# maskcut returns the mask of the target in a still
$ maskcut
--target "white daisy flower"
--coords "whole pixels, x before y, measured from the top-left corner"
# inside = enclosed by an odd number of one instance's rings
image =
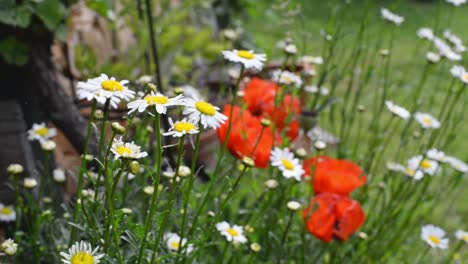
[[[441,56],[442,56],[452,61],[459,61],[462,59],[461,55],[460,55],[453,51],[451,47],[443,40],[435,36],[434,35],[433,42],[434,46],[437,48]]]
[[[14,240],[10,239],[8,239],[4,241],[0,244],[0,251],[2,251],[8,255],[11,256],[15,255],[17,251],[18,244],[15,243]]]
[[[386,165],[387,169],[391,171],[398,171],[403,172],[406,168],[402,165],[398,163],[392,162],[387,162]]]
[[[433,40],[434,36],[433,30],[430,28],[423,27],[423,28],[418,29],[417,34],[418,37],[430,40]]]
[[[222,53],[225,59],[229,60],[229,61],[242,63],[246,69],[253,68],[260,70],[263,68],[263,65],[266,60],[266,54],[255,54],[251,49],[250,51],[246,50],[234,50],[230,51],[223,51]]]
[[[432,52],[427,52],[426,54],[426,58],[428,62],[432,63],[436,63],[440,61],[441,57],[440,54],[439,54]]]
[[[118,81],[113,77],[109,78],[106,74],[102,74],[98,78],[89,79],[85,82],[78,82],[77,87],[77,95],[79,99],[85,99],[89,101],[95,98],[98,103],[103,104],[110,98],[110,105],[115,109],[121,100],[131,100],[134,96],[135,92],[129,89],[125,86],[129,83],[127,80]]]
[[[426,156],[430,159],[441,162],[447,162],[447,157],[445,153],[444,152],[434,148],[432,149],[431,149],[426,152]]]
[[[323,86],[319,88],[318,86],[314,85],[308,85],[310,86],[305,86],[304,90],[307,92],[314,94],[320,92],[321,95],[328,95],[330,91],[329,90],[328,88]]]
[[[222,235],[226,237],[227,241],[239,244],[242,244],[247,242],[247,238],[243,235],[244,231],[242,226],[234,225],[231,226],[230,224],[224,221],[216,224],[216,228],[221,234]]]
[[[451,165],[454,169],[463,173],[468,173],[468,164],[459,159],[450,156],[446,158],[447,163]]]
[[[397,105],[391,101],[385,101],[385,106],[386,104],[387,109],[395,115],[400,117],[405,120],[407,120],[409,119],[411,115],[409,111],[406,109],[398,105]]]
[[[159,93],[150,92],[152,93],[147,95],[143,98],[128,103],[127,106],[130,110],[128,113],[130,114],[135,111],[142,112],[150,106],[154,106],[155,110],[160,114],[166,114],[167,110],[169,106],[183,105],[183,95],[179,95],[173,98],[169,98]]]
[[[38,184],[37,180],[31,177],[27,177],[23,179],[23,186],[26,188],[30,189],[35,188]]]
[[[466,3],[468,1],[466,0],[446,0],[446,2],[454,5],[455,6],[459,6]]]
[[[447,249],[448,247],[449,239],[444,237],[446,233],[445,232],[444,230],[440,228],[433,225],[426,225],[422,227],[421,232],[421,239],[427,243],[430,247],[435,248]]]
[[[455,234],[455,237],[460,240],[462,240],[466,243],[468,243],[468,232],[463,230],[457,230]]]
[[[451,30],[446,29],[443,33],[444,37],[454,46],[455,51],[461,53],[466,51],[466,48],[463,43],[461,39],[450,31]]]
[[[273,81],[277,81],[282,84],[289,85],[293,85],[297,87],[301,87],[303,83],[301,77],[292,72],[279,70],[276,70],[272,72],[272,79]]]
[[[188,118],[195,123],[201,122],[202,125],[205,129],[208,128],[216,129],[222,125],[228,118],[224,115],[219,112],[219,108],[205,101],[201,100],[197,98],[185,98],[184,103],[185,107],[183,113],[183,114],[188,116]]]
[[[48,128],[45,123],[46,122],[43,122],[39,124],[33,124],[32,128],[28,131],[28,139],[32,141],[35,140],[42,141],[50,139],[56,136],[57,133],[55,128]]]
[[[433,175],[437,173],[439,169],[439,163],[436,161],[424,158],[423,158],[422,154],[417,156],[413,157],[408,160],[408,167],[413,170],[420,170],[430,175]]]
[[[383,19],[393,23],[399,26],[400,25],[404,22],[404,17],[398,15],[392,12],[385,8],[381,8],[381,14]]]
[[[62,263],[71,264],[85,263],[88,264],[95,264],[99,263],[104,254],[97,254],[99,247],[97,247],[93,250],[91,245],[87,242],[81,241],[82,242],[77,242],[68,249],[68,253],[64,252],[59,252],[63,259],[61,259]]]
[[[171,118],[169,118],[169,122],[171,126],[171,127],[168,132],[162,134],[166,136],[181,137],[185,135],[195,134],[199,132],[198,128],[194,122],[190,121],[185,118],[183,120],[179,121],[173,122]]]
[[[438,129],[441,125],[439,121],[435,118],[429,114],[425,113],[417,112],[414,115],[414,117],[419,124],[420,124],[422,128],[427,129]]]
[[[132,142],[123,142],[121,137],[118,139],[114,139],[111,148],[112,153],[115,155],[115,159],[121,158],[128,159],[137,159],[142,158],[147,156],[147,152],[142,152],[140,146],[137,145]]]
[[[424,177],[424,173],[420,170],[416,170],[408,167],[405,168],[405,166],[401,172],[402,172],[407,176],[413,179],[418,181],[422,179]]]
[[[182,241],[179,235],[175,233],[168,233],[164,235],[164,240],[166,241],[166,245],[169,250],[173,252],[177,252],[178,251],[180,247],[184,247],[187,243],[187,239],[183,238]],[[190,254],[194,249],[194,248],[193,244],[188,244],[184,250],[186,254]]]
[[[300,58],[300,62],[304,63],[311,64],[319,65],[324,63],[324,61],[322,57],[320,56],[304,56]]]
[[[453,77],[460,79],[463,83],[468,84],[468,73],[463,66],[457,65],[456,65],[452,67],[450,71]]]
[[[65,171],[59,168],[53,170],[53,177],[54,181],[61,183],[65,182],[66,180],[66,176]]]
[[[295,158],[293,153],[286,148],[282,149],[275,147],[271,153],[270,159],[273,166],[277,167],[282,173],[285,178],[293,178],[300,182],[301,176],[305,173],[300,163],[299,159]]]
[[[16,219],[16,213],[13,206],[5,206],[4,204],[0,203],[0,221],[2,222],[6,222],[15,221]]]

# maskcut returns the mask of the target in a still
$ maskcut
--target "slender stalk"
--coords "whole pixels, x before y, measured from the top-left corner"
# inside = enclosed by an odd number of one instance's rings
[[[184,135],[179,139],[178,151],[177,162],[174,177],[172,181],[169,198],[167,211],[165,214],[154,245],[153,252],[150,263],[154,263],[156,255],[157,249],[158,249],[167,225],[171,212],[174,199],[175,198],[177,178],[179,173],[179,169],[184,155],[184,146],[186,135]]]
[[[149,208],[149,212],[146,217],[145,221],[143,237],[140,244],[138,257],[137,262],[139,264],[141,263],[144,253],[145,248],[147,241],[146,241],[149,230],[151,226],[152,220],[154,216],[155,210],[155,206],[158,195],[158,189],[160,180],[162,159],[162,155],[163,151],[162,147],[161,128],[161,117],[159,113],[155,112],[154,122],[155,130],[154,132],[156,136],[157,142],[157,150],[159,154],[156,157],[156,162],[154,170],[156,175],[153,179],[153,185],[154,191],[152,195],[150,204]]]
[[[78,206],[79,206],[76,202],[79,199],[81,199],[81,191],[83,187],[83,182],[84,172],[86,169],[87,162],[86,159],[87,152],[88,154],[89,143],[92,133],[92,125],[97,105],[97,101],[93,99],[92,107],[88,122],[88,127],[86,139],[84,148],[81,159],[81,166],[79,172],[77,188],[77,192],[76,196],[75,205],[72,221],[74,223],[76,223],[78,215]],[[69,246],[71,246],[75,242],[76,228],[73,226],[71,226],[71,231],[70,235]]]

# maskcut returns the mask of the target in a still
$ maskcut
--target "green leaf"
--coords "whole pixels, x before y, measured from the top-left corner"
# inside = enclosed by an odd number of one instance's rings
[[[0,23],[2,23],[13,26],[22,28],[26,28],[30,24],[32,11],[30,6],[26,4],[20,6],[16,6],[15,2],[12,0],[3,0],[0,6]]]
[[[20,66],[25,64],[27,62],[28,58],[28,54],[29,50],[27,45],[24,43],[12,37],[10,37],[0,41],[0,54],[7,63],[16,65]]]
[[[60,4],[59,0],[43,0],[42,2],[38,3],[35,7],[35,12],[40,19],[41,19],[44,24],[50,31],[54,31],[58,27],[62,20],[62,7]]]

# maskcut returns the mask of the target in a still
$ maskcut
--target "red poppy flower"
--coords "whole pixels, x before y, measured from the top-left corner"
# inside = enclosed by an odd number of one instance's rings
[[[328,243],[332,240],[333,236],[344,241],[352,234],[361,227],[365,220],[365,214],[358,202],[346,197],[331,193],[321,193],[313,198],[308,208],[303,209],[303,217],[306,222],[306,229],[318,238]]]
[[[304,161],[303,167],[307,174],[312,176],[313,180],[313,186],[315,194],[327,192],[347,196],[357,188],[366,183],[366,177],[363,173],[362,169],[357,165],[349,161],[335,159],[325,156],[321,156],[317,158],[311,158]],[[312,167],[314,171],[312,173]]]
[[[293,141],[298,135],[299,130],[298,117],[301,112],[300,103],[298,99],[288,94],[284,95],[282,102],[278,104],[275,112],[275,96],[278,90],[278,86],[274,82],[260,79],[258,78],[254,78],[245,86],[243,100],[247,104],[247,108],[253,115],[271,119],[275,124],[278,129],[277,138],[278,136],[281,140],[282,132],[285,128],[288,129],[286,135]]]
[[[261,132],[263,128],[260,119],[254,116],[249,111],[243,110],[236,106],[233,109],[233,119],[231,127],[231,131],[227,143],[227,147],[232,154],[241,160],[245,155],[253,158],[255,162],[255,167],[267,168],[270,157],[270,153],[272,148],[273,140],[271,128],[264,128],[263,135]],[[217,131],[219,139],[223,143],[227,133],[229,121],[226,121]],[[224,109],[224,115],[229,116],[231,109],[231,105],[226,105]],[[254,152],[253,150],[258,140],[258,144]]]

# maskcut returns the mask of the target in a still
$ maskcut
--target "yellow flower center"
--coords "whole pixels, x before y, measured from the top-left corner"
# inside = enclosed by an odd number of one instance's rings
[[[423,123],[424,123],[428,125],[432,125],[433,122],[431,118],[425,117],[422,119]]]
[[[283,76],[282,78],[285,83],[288,83],[286,84],[292,83],[292,81],[291,77],[287,76]]]
[[[255,58],[255,54],[252,53],[246,50],[239,50],[238,52],[237,50],[237,55],[242,58],[247,59],[253,59]]]
[[[294,169],[294,165],[290,160],[286,159],[281,159],[281,161],[284,167],[288,170],[292,170]]]
[[[429,240],[435,244],[438,245],[441,241],[439,237],[433,235],[429,235]]]
[[[225,231],[228,233],[232,236],[238,236],[239,234],[236,230],[232,228],[229,228]]]
[[[119,155],[124,156],[129,156],[131,153],[131,149],[127,147],[121,145],[116,147],[116,151]]]
[[[179,249],[180,243],[176,241],[172,241],[174,242],[170,242],[170,246],[175,249]]]
[[[71,263],[74,264],[94,264],[94,258],[90,253],[86,252],[80,252],[76,254],[71,258]]]
[[[48,132],[48,128],[47,127],[44,127],[40,128],[36,130],[35,131],[36,134],[40,136],[46,136]]]
[[[466,234],[462,236],[462,240],[466,241],[467,243],[468,241],[468,234]]]
[[[463,77],[464,80],[467,81],[468,81],[468,73],[466,73]]]
[[[416,171],[409,168],[406,168],[405,171],[406,174],[410,176],[414,176],[416,172],[414,172]]]
[[[199,101],[195,103],[195,106],[197,110],[206,115],[212,116],[216,114],[216,110],[212,104],[203,101]]]
[[[14,212],[13,211],[11,208],[7,207],[2,207],[4,208],[0,209],[0,214],[5,215],[10,215]]]
[[[144,98],[145,102],[150,105],[159,104],[167,104],[169,101],[167,97],[163,96],[157,96],[149,95]]]
[[[420,164],[420,168],[421,167],[425,169],[430,169],[432,167],[431,163],[427,160],[422,160]]]
[[[116,91],[123,91],[124,89],[124,88],[119,82],[112,80],[106,80],[102,82],[101,85],[104,90],[109,91],[115,92]]]
[[[188,132],[195,129],[195,125],[191,124],[193,123],[185,122],[178,122],[174,124],[174,129],[179,132]]]

